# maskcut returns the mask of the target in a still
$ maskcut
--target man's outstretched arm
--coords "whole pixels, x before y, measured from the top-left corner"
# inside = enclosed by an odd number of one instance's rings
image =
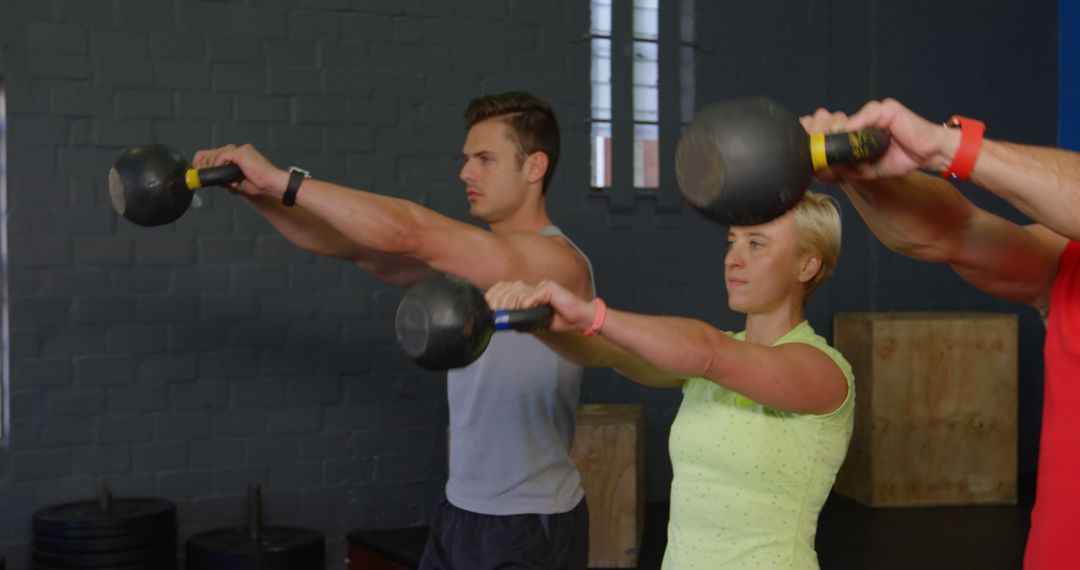
[[[357,190],[315,179],[304,179],[292,208],[279,203],[288,183],[289,173],[274,166],[253,148],[245,145],[196,153],[196,162],[204,158],[203,152],[211,156],[209,166],[233,162],[243,170],[246,179],[236,187],[291,241],[311,251],[352,260],[361,265],[382,266],[374,273],[389,281],[407,285],[411,277],[440,273],[456,274],[484,289],[501,280],[515,279],[537,281],[548,277],[583,295],[591,295],[591,285],[585,260],[568,242],[529,231],[495,233],[448,217],[410,201]]]

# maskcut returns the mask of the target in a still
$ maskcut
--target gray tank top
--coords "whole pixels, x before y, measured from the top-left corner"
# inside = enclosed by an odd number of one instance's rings
[[[448,391],[450,426],[450,464],[446,495],[450,503],[464,510],[488,515],[553,514],[568,512],[578,504],[584,495],[576,465],[568,455],[573,441],[582,374],[582,368],[561,358],[530,334],[506,331],[495,333],[483,355],[471,365],[448,372]],[[556,226],[549,226],[540,231],[544,235],[566,237]],[[586,256],[591,280],[593,275],[591,263]]]

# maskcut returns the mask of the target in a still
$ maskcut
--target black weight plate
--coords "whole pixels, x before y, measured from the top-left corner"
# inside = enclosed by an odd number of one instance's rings
[[[108,570],[176,570],[177,562],[174,553],[169,554],[153,561],[131,565],[115,566],[108,567]],[[34,564],[33,570],[72,570],[66,567],[49,566]]]
[[[111,569],[117,566],[134,565],[141,565],[160,560],[174,554],[175,550],[175,542],[151,548],[107,553],[74,554],[53,553],[34,549],[33,560],[36,565],[51,566],[62,568],[107,568]]]
[[[47,527],[43,529],[39,528],[34,529],[34,536],[55,539],[88,540],[119,538],[163,532],[176,532],[176,527],[174,521],[153,526],[139,527],[110,527],[94,529],[73,529],[59,530],[55,528]]]
[[[135,565],[119,566],[110,566],[107,570],[176,570],[176,555],[162,556],[160,559]],[[33,570],[70,570],[72,569],[56,566],[49,566],[33,565]]]
[[[175,522],[171,521],[167,523],[163,522],[157,525],[133,527],[129,526],[79,529],[63,528],[46,526],[42,527],[35,525],[33,535],[59,539],[87,539],[124,537],[152,532],[176,531]]]
[[[99,538],[62,538],[39,535],[35,535],[33,541],[35,548],[41,551],[61,554],[66,553],[86,553],[136,550],[155,547],[170,543],[175,543],[176,528],[169,528],[148,533],[132,534],[114,537]]]
[[[189,538],[186,545],[187,570],[291,570],[323,567],[324,539],[320,533],[304,528],[271,526],[262,528],[262,539],[258,542],[252,541],[248,527],[220,529],[197,534]]]
[[[188,543],[204,550],[214,552],[263,553],[285,552],[315,544],[322,544],[323,538],[320,533],[307,529],[293,527],[267,526],[262,528],[261,540],[257,542],[252,541],[249,529],[245,527],[212,530],[197,534],[189,538]]]
[[[153,498],[124,498],[112,500],[112,511],[107,513],[99,509],[97,501],[87,501],[63,504],[38,510],[33,517],[35,530],[41,530],[53,535],[70,530],[121,528],[131,529],[132,533],[167,524],[175,524],[175,502]]]

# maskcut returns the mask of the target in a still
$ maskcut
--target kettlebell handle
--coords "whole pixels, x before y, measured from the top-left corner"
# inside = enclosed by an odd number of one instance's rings
[[[508,330],[525,331],[542,330],[549,326],[554,316],[554,309],[549,305],[541,305],[533,308],[508,310],[502,309],[493,311],[494,331]]]

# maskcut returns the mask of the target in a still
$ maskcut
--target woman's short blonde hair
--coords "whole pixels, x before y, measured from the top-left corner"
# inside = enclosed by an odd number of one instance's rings
[[[798,246],[801,251],[819,255],[821,259],[820,268],[813,278],[806,284],[806,298],[816,291],[820,286],[834,271],[838,262],[841,240],[841,220],[838,202],[832,197],[825,194],[807,191],[802,198],[791,210],[798,232]]]

